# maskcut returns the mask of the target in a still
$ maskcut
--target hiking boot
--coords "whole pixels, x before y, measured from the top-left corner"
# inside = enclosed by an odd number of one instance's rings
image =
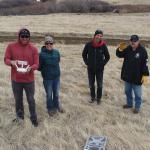
[[[101,101],[100,99],[97,99],[97,105],[100,105]]]
[[[50,117],[54,116],[57,112],[57,110],[55,109],[53,110],[49,110],[48,113]]]
[[[88,102],[90,103],[94,103],[95,99],[96,98],[90,98],[92,99]]]
[[[130,106],[126,104],[124,106],[123,104],[123,109],[128,109],[133,107],[134,106]]]
[[[63,108],[59,108],[58,111],[60,113],[65,113],[65,110]]]
[[[17,123],[19,123],[23,121],[24,119],[24,117],[16,117],[16,118],[12,120],[12,122]]]
[[[37,119],[33,119],[32,121],[31,119],[32,124],[34,127],[38,127],[38,123]]]
[[[20,116],[19,118],[23,120],[24,120],[24,116]]]
[[[133,111],[134,114],[137,114],[141,111],[137,108],[135,108]]]

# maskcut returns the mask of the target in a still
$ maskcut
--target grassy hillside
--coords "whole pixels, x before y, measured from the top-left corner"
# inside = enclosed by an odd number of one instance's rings
[[[148,0],[143,1],[139,1],[131,0],[133,1],[109,0],[104,0],[106,1],[98,0],[57,0],[52,0],[41,3],[37,2],[33,0],[10,0],[6,0],[2,2],[0,2],[0,15],[30,15],[37,15],[53,13],[100,13],[98,12],[105,13],[111,12],[120,13],[135,13],[150,12],[150,3]]]
[[[145,13],[141,14],[120,14],[122,15],[114,14],[53,14],[49,15],[31,16],[16,16],[0,17],[0,30],[3,31],[12,32],[16,32],[22,27],[26,27],[30,29],[33,32],[48,33],[46,32],[52,33],[50,32],[57,33],[67,33],[90,34],[88,33],[93,34],[97,28],[103,29],[104,33],[104,34],[108,34],[113,36],[118,35],[125,35],[138,34],[141,36],[145,36],[149,37],[150,35],[150,27],[149,29],[150,24],[149,19],[150,21],[150,13]]]

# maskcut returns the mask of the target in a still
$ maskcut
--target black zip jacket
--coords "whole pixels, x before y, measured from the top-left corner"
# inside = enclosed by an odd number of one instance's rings
[[[85,46],[83,51],[82,54],[83,59],[85,64],[87,65],[89,69],[91,69],[103,71],[104,69],[104,67],[109,60],[110,58],[110,56],[106,45],[104,44],[99,47],[95,48],[92,46],[92,42],[88,42]]]
[[[134,84],[141,85],[142,76],[149,76],[148,63],[148,55],[146,50],[143,46],[139,44],[138,48],[134,51],[133,51],[131,46],[129,45],[124,51],[120,52],[118,48],[116,51],[116,55],[120,58],[124,58],[123,67],[122,65],[121,79],[127,82]]]

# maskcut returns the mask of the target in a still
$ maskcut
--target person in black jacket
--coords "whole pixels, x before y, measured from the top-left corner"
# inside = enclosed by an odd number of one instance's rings
[[[148,80],[149,73],[148,66],[148,55],[146,50],[140,43],[138,35],[132,35],[130,39],[130,45],[126,46],[122,46],[125,44],[121,43],[119,46],[116,51],[116,55],[120,58],[124,58],[123,67],[122,65],[121,79],[125,81],[125,92],[127,101],[125,105],[123,105],[124,110],[125,109],[132,108],[133,106],[133,97],[132,92],[134,92],[135,98],[135,106],[134,113],[139,113],[142,101],[142,97],[141,99],[142,94],[142,90],[141,86],[142,84],[147,82]]]
[[[103,76],[104,67],[108,61],[109,61],[110,57],[106,44],[102,39],[103,35],[103,32],[100,30],[96,30],[94,36],[93,40],[89,42],[86,44],[82,53],[82,55],[84,62],[87,66],[88,74],[89,84],[90,88],[91,100],[90,102],[92,103],[96,100],[97,100],[97,104],[100,104],[102,95]],[[95,89],[95,78],[96,76],[97,84],[97,96],[96,98]]]

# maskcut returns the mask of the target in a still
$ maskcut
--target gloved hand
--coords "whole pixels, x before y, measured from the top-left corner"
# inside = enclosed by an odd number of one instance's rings
[[[141,83],[146,84],[147,84],[149,80],[149,76],[142,76],[142,78]]]
[[[118,49],[120,50],[118,51],[123,51],[126,47],[127,49],[127,46],[125,42],[121,42],[119,45]]]

